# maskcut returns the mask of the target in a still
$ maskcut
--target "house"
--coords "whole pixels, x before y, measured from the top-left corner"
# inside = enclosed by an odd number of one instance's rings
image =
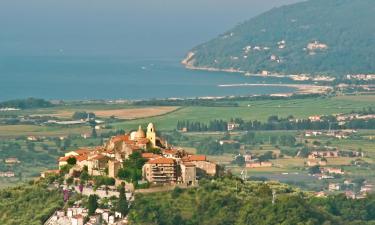
[[[220,140],[219,143],[220,145],[229,144],[235,144],[240,142],[233,140]]]
[[[344,173],[341,168],[323,168],[323,170],[322,168],[323,172],[330,174],[338,174],[343,175]]]
[[[60,174],[60,170],[49,170],[41,172],[41,177],[44,178],[45,178],[51,175],[56,175]]]
[[[240,127],[240,124],[234,123],[228,123],[227,126],[227,131],[232,131]]]
[[[177,164],[175,160],[174,159],[161,157],[161,158],[152,159],[145,164],[142,169],[143,177],[148,181],[152,183],[176,183],[177,181]]]
[[[347,191],[346,190],[345,195],[348,199],[356,199],[356,194],[352,191]]]
[[[215,176],[217,173],[217,166],[215,163],[208,161],[205,155],[190,155],[181,159],[184,163],[189,162],[195,165],[197,169],[197,173],[198,173],[211,176]]]
[[[14,172],[8,171],[6,172],[0,172],[0,177],[6,177],[10,178],[11,177],[15,177],[15,176]]]
[[[317,122],[321,121],[321,116],[317,115],[312,115],[314,116],[309,116],[308,119],[312,122]]]
[[[245,162],[251,162],[252,160],[252,155],[250,154],[247,154],[243,155],[243,156],[245,160]]]
[[[308,159],[312,159],[325,158],[335,158],[339,157],[339,151],[315,151],[311,152],[308,156]]]
[[[8,164],[17,164],[21,162],[16,158],[7,158],[6,160],[5,158],[5,163]]]
[[[37,137],[33,136],[28,136],[27,139],[29,141],[38,141],[39,139]]]
[[[328,187],[329,191],[339,191],[340,189],[340,184],[336,183],[330,183]]]
[[[325,192],[321,191],[320,192],[316,192],[315,195],[315,197],[322,198],[327,197],[327,194]]]
[[[188,186],[196,185],[197,181],[196,174],[197,174],[196,170],[196,166],[192,163],[188,162],[184,162],[180,164],[181,171],[181,175],[182,183],[186,184]]]

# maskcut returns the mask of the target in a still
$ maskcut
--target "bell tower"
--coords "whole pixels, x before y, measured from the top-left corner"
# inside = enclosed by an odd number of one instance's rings
[[[146,135],[147,139],[151,142],[152,146],[152,147],[156,147],[156,133],[154,125],[151,123],[149,123],[147,128],[147,132]]]

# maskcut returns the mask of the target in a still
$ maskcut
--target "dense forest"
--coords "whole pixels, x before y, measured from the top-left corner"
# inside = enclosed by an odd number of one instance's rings
[[[342,77],[348,74],[356,74],[361,73],[370,74],[375,72],[374,52],[375,44],[374,40],[375,26],[373,22],[375,18],[375,5],[373,0],[311,0],[274,9],[240,24],[217,38],[198,46],[191,50],[194,54],[187,63],[191,66],[200,67],[209,67],[223,69],[232,68],[253,73],[264,71],[277,72],[287,74],[297,74],[304,73],[317,75],[324,74]]]
[[[43,182],[32,183],[13,188],[9,188],[0,190],[0,224],[8,225],[39,225],[44,223],[55,211],[63,206],[63,198],[62,193],[57,190],[49,190]]]
[[[215,180],[202,180],[199,188],[184,190],[177,188],[172,192],[164,193],[137,195],[129,214],[130,224],[172,225],[176,224],[185,225],[253,225],[287,225],[291,224],[306,225],[334,225],[375,224],[375,214],[373,210],[375,206],[375,197],[370,195],[367,199],[351,200],[341,195],[324,198],[315,198],[306,193],[301,192],[281,183],[245,182],[235,178],[223,178]]]

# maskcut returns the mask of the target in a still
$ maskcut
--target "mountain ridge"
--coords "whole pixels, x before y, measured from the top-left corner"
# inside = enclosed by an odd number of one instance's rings
[[[216,38],[193,48],[182,62],[188,69],[200,69],[231,72],[240,72],[258,74],[267,71],[276,74],[296,74],[327,75],[341,77],[350,74],[370,74],[375,72],[375,23],[371,23],[375,20],[375,2],[368,0],[311,0],[303,2],[275,8],[240,24]]]

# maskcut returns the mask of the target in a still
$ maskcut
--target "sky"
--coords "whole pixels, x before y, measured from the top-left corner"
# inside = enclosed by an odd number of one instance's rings
[[[231,28],[237,24],[272,8],[301,1],[302,0],[191,0],[187,1],[177,0],[0,0],[0,56],[4,57],[13,56],[42,56],[55,55],[78,56],[116,56],[152,58],[157,57],[182,57],[188,50],[197,45],[213,38]]]

